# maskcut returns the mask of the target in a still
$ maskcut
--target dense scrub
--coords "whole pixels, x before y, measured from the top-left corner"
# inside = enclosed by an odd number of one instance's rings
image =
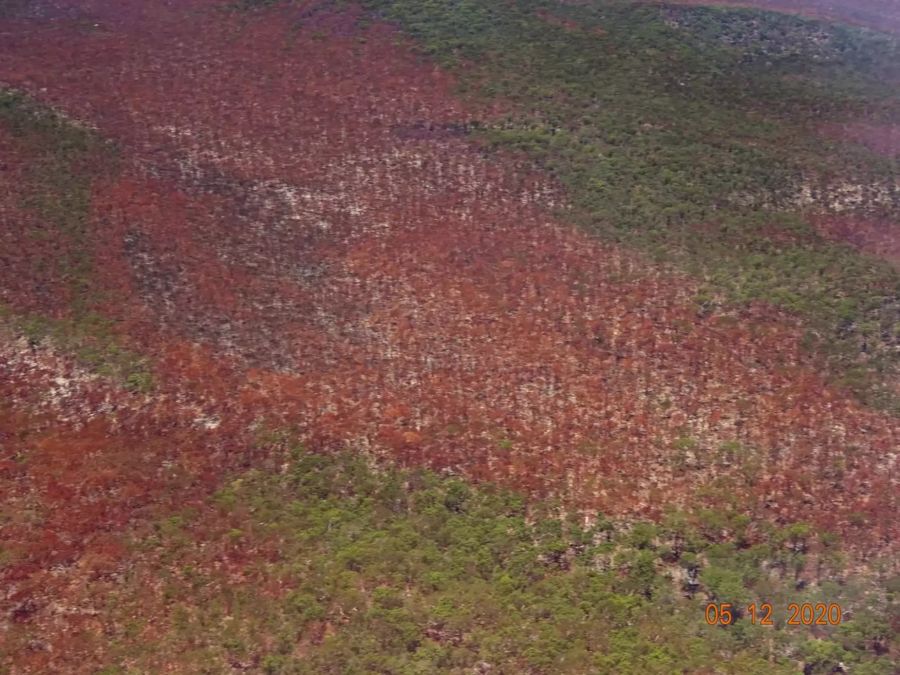
[[[897,165],[858,146],[825,141],[815,130],[825,121],[859,117],[897,121],[900,108],[897,85],[900,42],[881,34],[772,13],[638,5],[620,2],[562,3],[528,0],[514,3],[370,2],[381,17],[396,20],[417,37],[428,54],[454,67],[477,96],[500,97],[512,106],[506,122],[489,124],[482,134],[491,145],[522,150],[566,184],[579,216],[589,228],[682,266],[738,301],[761,299],[804,315],[810,323],[810,342],[828,357],[838,378],[873,402],[896,408],[899,275],[891,266],[824,239],[796,213],[812,210],[882,214],[895,221],[900,217]]]
[[[798,524],[749,535],[747,519],[723,510],[687,515],[671,511],[661,523],[612,521],[600,515],[590,520],[561,518],[551,502],[530,506],[514,493],[469,487],[465,482],[421,471],[372,470],[357,452],[324,457],[295,448],[277,471],[254,470],[233,476],[208,507],[186,510],[132,535],[137,564],[132,574],[111,585],[100,609],[111,640],[106,673],[227,671],[231,668],[271,673],[460,673],[467,672],[548,673],[794,672],[801,661],[810,673],[829,673],[841,663],[855,673],[890,673],[897,664],[887,650],[898,619],[897,578],[847,579],[840,546],[832,535]],[[788,602],[841,602],[847,619],[841,625],[810,630],[786,625]],[[729,626],[707,626],[704,611],[710,601],[735,603],[737,619]],[[745,606],[757,601],[773,602],[775,626],[754,626]],[[153,633],[153,644],[139,648],[133,637]]]
[[[92,281],[95,263],[91,241],[95,224],[89,221],[94,181],[116,172],[117,158],[115,148],[92,131],[74,123],[14,91],[0,90],[0,143],[6,162],[0,176],[0,189],[10,196],[3,205],[4,220],[12,225],[0,231],[0,263],[5,267],[5,282],[0,290],[0,321],[15,326],[35,347],[46,340],[76,355],[79,361],[100,373],[115,375],[136,388],[148,388],[151,380],[144,359],[121,345],[110,321],[96,310],[102,302],[110,302],[111,288],[101,292]]]
[[[487,29],[464,11],[496,19],[476,56],[485,69],[460,74],[470,92],[504,91],[465,105],[451,94],[455,81],[392,28],[351,3],[97,1],[89,4],[22,2],[0,29],[7,41],[0,77],[32,94],[4,93],[0,103],[0,294],[0,671],[31,672],[351,671],[429,672],[464,668],[510,672],[670,671],[684,663],[695,669],[830,671],[840,661],[860,672],[887,672],[894,666],[897,519],[897,423],[824,382],[801,347],[805,325],[764,303],[726,304],[716,290],[731,287],[711,252],[734,257],[735,299],[771,298],[773,284],[815,305],[826,291],[885,298],[885,269],[844,247],[826,244],[801,220],[725,199],[703,207],[722,157],[697,120],[685,122],[699,150],[623,111],[624,140],[602,150],[624,167],[619,187],[649,186],[645,202],[612,195],[623,216],[599,199],[593,214],[576,176],[594,146],[578,127],[529,128],[565,98],[537,98],[520,59],[529,48],[504,43],[520,28],[549,36],[573,58],[617,26],[616,49],[640,84],[665,85],[663,70],[641,74],[638,63],[660,64],[648,37],[636,31],[633,54],[624,30],[647,18],[660,38],[709,33],[703,14],[617,9],[606,27],[586,24],[580,8],[456,3],[460,54]],[[787,602],[805,599],[844,603],[846,625],[807,633],[748,626],[746,615],[729,628],[706,628],[701,609],[709,597],[772,600],[783,620]],[[750,157],[783,157],[805,170],[850,170],[816,146],[788,104],[750,114]],[[358,458],[282,453],[283,443],[249,438],[260,429],[285,426],[320,455],[346,449],[413,468],[373,471]],[[527,170],[534,159],[556,172],[577,203],[568,212],[609,240],[573,229],[549,211],[566,203],[556,183]],[[601,87],[573,65],[547,62],[547,87]],[[753,14],[736,16],[722,55],[758,44]],[[817,28],[801,22],[784,24],[818,58],[833,59]],[[757,195],[778,193],[756,165],[732,179]],[[833,119],[883,86],[854,80]],[[654,264],[617,242],[681,263],[711,284]],[[857,147],[861,176],[874,179],[894,170]],[[655,180],[654,152],[673,168],[672,192]],[[755,247],[758,284],[746,288],[744,257]],[[665,209],[692,192],[686,208],[697,227]],[[496,71],[494,44],[508,46],[509,69]],[[844,330],[858,337],[857,306],[849,302]],[[647,103],[622,80],[615,87],[638,107]],[[763,115],[771,143],[758,146],[756,115]],[[772,56],[783,65],[792,59],[779,36]],[[684,146],[703,167],[665,153]],[[427,25],[448,31],[426,3]],[[434,50],[459,66],[452,47]],[[748,55],[748,74],[766,58]],[[726,228],[708,214],[728,213]]]
[[[101,306],[107,317],[69,312],[80,319],[45,319],[13,311],[17,329],[39,347],[44,334],[101,373],[115,374],[138,392],[150,388],[153,373],[183,349],[182,339],[206,341],[245,373],[239,384],[223,383],[194,367],[183,374],[187,386],[208,388],[217,407],[225,390],[231,403],[304,423],[311,448],[331,448],[353,441],[379,454],[517,487],[537,495],[558,495],[573,508],[658,514],[665,504],[708,506],[729,499],[757,519],[803,519],[846,533],[853,546],[877,550],[894,539],[890,449],[896,445],[894,426],[823,385],[797,347],[800,332],[762,307],[739,313],[697,309],[698,288],[688,280],[659,272],[639,259],[547,222],[535,203],[550,197],[540,184],[513,181],[456,136],[420,139],[420,128],[406,123],[401,140],[388,129],[386,154],[401,148],[413,155],[406,164],[389,161],[343,192],[308,195],[310,214],[288,183],[246,185],[207,167],[179,183],[126,171],[94,182],[85,248],[94,264],[88,283],[113,299]],[[49,282],[46,269],[25,257],[10,284]],[[309,221],[329,224],[327,234],[310,235]],[[34,292],[16,295],[26,307],[41,296]],[[352,154],[333,161],[352,168],[360,159]],[[312,176],[323,170],[315,154],[308,159]],[[116,336],[126,332],[128,349],[117,346]],[[800,485],[803,499],[782,496]],[[392,222],[385,232],[372,224]],[[869,525],[863,538],[857,523]]]
[[[733,6],[740,7],[748,7],[792,13],[869,27],[874,30],[900,32],[900,15],[893,0],[711,0],[673,0],[672,4]]]

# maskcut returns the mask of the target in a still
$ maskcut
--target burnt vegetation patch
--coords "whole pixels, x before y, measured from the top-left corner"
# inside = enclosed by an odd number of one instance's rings
[[[897,585],[896,418],[860,403],[860,397],[890,407],[896,365],[897,283],[896,271],[813,226],[816,217],[892,218],[895,166],[857,146],[819,143],[816,125],[857,113],[889,117],[897,104],[885,83],[895,48],[884,38],[796,19],[615,3],[315,2],[244,5],[207,0],[166,3],[94,2],[103,34],[39,17],[0,23],[8,42],[0,78],[91,121],[91,128],[17,93],[0,98],[1,200],[4,312],[0,335],[0,569],[4,667],[17,672],[508,672],[539,673],[707,671],[727,664],[738,672],[890,672],[896,669]],[[793,627],[784,622],[788,602],[841,603],[847,617],[841,626]],[[770,630],[747,616],[751,602],[774,602],[783,620]],[[708,602],[733,604],[735,620],[709,627],[702,611]]]
[[[75,355],[80,363],[104,375],[115,376],[132,387],[144,389],[150,386],[151,378],[144,359],[124,346],[111,321],[97,309],[106,298],[94,280],[96,224],[91,221],[91,202],[94,183],[117,172],[118,157],[115,147],[92,131],[16,91],[0,90],[0,128],[15,172],[2,179],[6,192],[1,209],[9,226],[4,230],[3,271],[4,283],[0,303],[0,320],[25,337],[34,350],[47,343]]]
[[[480,125],[476,122],[468,122],[435,124],[426,120],[421,120],[405,125],[393,127],[392,131],[401,139],[406,140],[410,139],[419,140],[434,140],[464,137],[479,129]]]

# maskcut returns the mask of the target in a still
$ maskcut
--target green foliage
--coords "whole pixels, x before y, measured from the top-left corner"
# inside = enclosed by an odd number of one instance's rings
[[[577,3],[525,0],[503,3],[433,0],[370,0],[366,3],[379,16],[396,22],[418,39],[424,52],[458,71],[464,90],[474,97],[502,98],[510,114],[505,121],[482,126],[478,134],[488,146],[516,150],[530,157],[566,185],[574,210],[567,215],[608,239],[641,249],[659,261],[679,265],[726,293],[733,303],[762,299],[804,316],[819,338],[807,344],[821,355],[842,383],[881,408],[900,410],[900,403],[884,383],[898,372],[898,355],[893,348],[900,323],[900,275],[897,270],[846,247],[825,241],[796,215],[800,191],[843,181],[864,185],[896,183],[897,164],[857,146],[827,141],[812,131],[823,123],[866,118],[890,120],[900,115],[900,99],[892,85],[900,75],[900,41],[874,32],[752,10],[662,7],[611,0]],[[897,196],[881,209],[890,219],[900,216]]]
[[[112,321],[92,312],[84,311],[66,319],[53,319],[34,314],[19,314],[0,304],[0,325],[5,324],[25,337],[33,347],[37,347],[46,343],[72,356],[81,366],[94,373],[117,380],[128,390],[139,393],[147,393],[153,390],[154,382],[147,359],[123,346]]]
[[[255,662],[271,673],[389,672],[394,673],[471,672],[485,662],[498,672],[561,673],[644,673],[701,672],[718,668],[725,653],[734,672],[795,672],[797,659],[804,658],[821,673],[838,659],[865,672],[886,672],[892,665],[887,646],[888,596],[861,581],[839,584],[797,591],[792,578],[772,577],[781,557],[791,555],[786,543],[802,539],[812,547],[816,533],[797,523],[742,548],[721,537],[721,530],[733,530],[743,519],[726,512],[706,535],[700,517],[673,511],[661,523],[612,521],[602,517],[586,528],[580,519],[556,517],[550,504],[534,504],[525,514],[520,498],[498,489],[475,487],[421,470],[373,469],[363,458],[349,454],[322,456],[297,449],[290,464],[277,474],[253,470],[235,478],[218,494],[208,514],[185,513],[159,523],[145,556],[155,547],[177,575],[166,575],[169,621],[159,644],[183,663],[200,663],[209,670],[227,669],[227,664]],[[772,629],[751,625],[742,607],[751,602],[771,601],[785,617],[788,603],[825,600],[858,613],[842,627],[824,627],[815,635],[785,627],[783,619]],[[246,582],[225,582],[203,559],[220,560],[260,550],[245,572]],[[704,608],[711,601],[735,603],[735,623],[727,627],[705,625]],[[156,653],[140,654],[131,640],[122,646],[122,662],[138,668]],[[134,591],[124,588],[109,600],[111,611],[133,616],[128,601]],[[693,592],[685,595],[684,574],[700,572]],[[283,592],[260,597],[260,588],[276,586]]]
[[[117,161],[115,149],[91,132],[14,91],[0,89],[0,122],[28,151],[33,160],[27,168],[25,181],[19,186],[23,207],[32,212],[49,228],[35,230],[31,235],[39,238],[52,237],[59,252],[56,262],[58,276],[68,281],[70,315],[65,318],[50,318],[35,314],[21,314],[8,307],[0,307],[0,320],[25,336],[34,347],[45,341],[73,355],[80,364],[92,371],[118,379],[130,390],[147,393],[154,385],[145,360],[121,345],[112,321],[96,313],[91,306],[96,297],[91,285],[92,263],[89,236],[89,220],[91,185],[95,178],[115,168]]]
[[[34,159],[29,165],[24,183],[20,186],[22,206],[36,214],[45,223],[51,226],[51,230],[37,230],[31,235],[39,238],[50,237],[63,240],[58,261],[60,276],[70,280],[73,303],[81,303],[87,288],[91,263],[86,239],[87,235],[91,181],[96,171],[85,159],[93,153],[107,149],[94,135],[14,91],[0,89],[0,123],[25,145]]]
[[[811,640],[804,645],[803,654],[804,660],[807,665],[805,673],[816,674],[822,674],[838,672],[840,664],[847,660],[847,654],[839,645],[829,641],[819,640]]]

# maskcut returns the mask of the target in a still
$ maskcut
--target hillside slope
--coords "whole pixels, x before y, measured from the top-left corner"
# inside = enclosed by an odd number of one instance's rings
[[[0,664],[13,672],[192,671],[211,649],[221,669],[315,672],[333,645],[336,663],[386,672],[427,672],[445,657],[449,673],[492,659],[505,672],[553,672],[572,635],[523,661],[465,621],[445,634],[432,623],[441,606],[374,593],[378,586],[448,589],[423,566],[415,579],[387,578],[381,559],[346,564],[360,579],[318,579],[333,590],[359,584],[363,596],[349,604],[323,595],[296,625],[282,601],[306,582],[287,529],[291,516],[265,505],[270,530],[257,533],[243,509],[222,512],[222,493],[241,481],[297,499],[299,511],[340,508],[341,496],[279,483],[294,464],[287,445],[327,454],[349,449],[371,459],[450,474],[526,494],[534,512],[575,521],[551,541],[524,529],[522,559],[497,553],[478,574],[494,588],[528,585],[522,566],[579,557],[576,576],[605,560],[604,597],[640,614],[640,636],[627,633],[629,617],[609,628],[628,644],[618,662],[571,656],[567,671],[663,672],[691,650],[675,640],[655,657],[653,601],[678,604],[687,569],[712,568],[676,612],[701,632],[703,598],[795,598],[840,599],[869,623],[784,637],[766,655],[764,633],[722,638],[749,668],[851,659],[874,672],[887,672],[896,568],[899,421],[888,404],[896,382],[896,269],[872,256],[823,237],[805,219],[848,216],[790,202],[771,204],[773,157],[793,157],[801,142],[797,171],[816,171],[815,208],[846,175],[875,186],[897,179],[892,161],[851,143],[837,159],[817,149],[820,129],[797,122],[790,100],[763,121],[753,116],[731,140],[715,135],[745,112],[731,103],[722,118],[643,116],[645,98],[617,99],[623,83],[583,76],[597,40],[634,68],[657,62],[642,40],[700,34],[707,14],[680,14],[664,29],[630,8],[609,10],[603,34],[577,6],[548,14],[557,3],[518,3],[492,13],[445,3],[162,3],[88,1],[2,4],[0,227],[0,445],[2,615],[9,642]],[[171,598],[202,594],[191,569],[212,588],[264,588],[274,607],[262,648],[219,644],[210,624],[234,615],[253,633],[254,608],[203,614],[199,599],[176,611]],[[411,506],[386,525],[378,508],[417,501],[416,475],[451,495],[462,484],[388,469],[374,478],[403,484],[381,507],[363,501],[333,520],[366,518],[395,532],[427,517]],[[414,663],[353,661],[350,636],[402,623],[379,643],[386,654],[427,644],[443,654]],[[834,123],[861,101],[879,100],[874,119],[890,118],[894,100],[869,81],[857,86],[853,59],[845,97],[828,116]],[[850,215],[894,223],[894,192],[872,189]],[[714,198],[723,157],[746,151],[746,166],[725,177],[743,199]],[[549,617],[575,592],[551,563]],[[504,527],[526,507],[490,506],[478,518]],[[472,575],[466,539],[431,543],[465,559],[458,583]],[[895,46],[876,41],[859,49],[880,68]],[[357,625],[348,608],[372,602],[386,612]],[[620,107],[574,115],[591,97],[606,97]],[[152,647],[160,639],[187,659],[162,662]],[[717,91],[715,73],[698,75],[698,92]],[[649,37],[637,39],[623,28],[645,20]],[[684,45],[685,70],[706,41]],[[187,527],[197,546],[168,546]],[[458,655],[453,630],[476,646]],[[325,546],[314,559],[325,566],[338,554]],[[630,539],[638,518],[651,534]],[[519,40],[538,30],[546,43]],[[821,94],[803,90],[800,107]]]
[[[896,32],[900,32],[900,4],[893,0],[723,0],[716,2],[704,2],[700,0],[675,0],[675,4],[720,5],[730,7],[750,7],[774,11],[791,12],[813,17],[856,24],[877,30]]]

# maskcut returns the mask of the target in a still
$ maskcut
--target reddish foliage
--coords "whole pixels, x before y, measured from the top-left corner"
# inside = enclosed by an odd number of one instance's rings
[[[580,32],[580,27],[577,22],[572,21],[555,15],[545,10],[541,10],[536,13],[539,18],[540,18],[549,24],[555,26],[562,28],[567,31],[572,32]]]
[[[846,139],[863,145],[876,153],[890,158],[900,156],[900,125],[894,124],[881,124],[857,122],[838,125],[836,124],[823,126],[822,132],[827,136],[842,139]]]
[[[829,239],[847,243],[861,250],[889,261],[896,265],[900,265],[900,223],[883,219],[865,218],[835,215],[812,216],[813,225],[820,234]]]
[[[289,35],[284,28],[294,9],[255,15],[250,21],[211,11],[215,4],[197,2],[187,9],[92,6],[102,31],[76,32],[60,45],[66,58],[47,52],[43,22],[19,24],[11,42],[12,74],[27,71],[34,92],[92,120],[121,142],[132,169],[95,187],[94,214],[99,281],[125,299],[107,307],[145,350],[157,352],[161,369],[211,408],[258,408],[307,430],[311,441],[324,447],[351,444],[439,467],[474,472],[548,493],[563,491],[576,504],[613,510],[653,509],[649,496],[664,487],[669,500],[682,501],[714,474],[733,470],[700,461],[688,475],[672,466],[672,444],[679,436],[696,436],[701,452],[712,456],[723,441],[739,441],[759,451],[765,477],[793,466],[828,465],[850,441],[873,463],[896,439],[896,426],[824,387],[796,350],[796,330],[761,307],[735,319],[697,318],[689,281],[660,274],[639,261],[549,221],[540,206],[555,194],[546,184],[482,159],[474,148],[453,134],[404,134],[403,129],[448,125],[468,118],[448,92],[449,78],[422,67],[386,26],[353,29],[354,14],[314,14],[315,21]],[[797,516],[815,518],[821,509],[791,502]],[[859,483],[849,472],[844,483],[852,495]],[[818,483],[818,500],[827,500],[831,487]],[[204,362],[190,342],[206,344]],[[235,373],[218,364],[234,358]],[[244,385],[233,378],[250,367]]]
[[[573,508],[655,515],[666,505],[694,503],[698,489],[721,477],[750,514],[777,520],[803,519],[844,531],[851,543],[874,548],[898,539],[894,458],[898,425],[825,385],[799,352],[797,325],[762,305],[735,316],[698,316],[692,283],[555,222],[545,210],[557,191],[540,178],[484,157],[456,131],[470,116],[450,94],[452,80],[425,64],[385,25],[356,28],[357,11],[316,13],[317,5],[240,16],[220,12],[217,2],[79,2],[96,29],[69,18],[0,21],[6,43],[0,77],[95,124],[123,148],[122,172],[93,184],[90,242],[104,310],[129,342],[154,357],[159,389],[152,397],[135,396],[74,371],[70,362],[6,339],[0,361],[0,438],[10,438],[0,458],[0,492],[12,513],[39,513],[39,523],[14,520],[0,531],[0,539],[16,553],[2,580],[15,586],[0,609],[37,622],[58,640],[84,639],[62,651],[68,659],[102,650],[97,620],[45,607],[47,598],[85,598],[85,578],[97,584],[116,570],[123,554],[120,534],[134,523],[203,499],[229,469],[269,461],[250,451],[255,420],[294,427],[316,449],[350,447],[562,498]],[[33,289],[42,275],[32,256],[0,271],[0,285],[16,308],[54,307]],[[740,441],[757,467],[719,459],[723,442]],[[7,223],[20,217],[13,195],[0,197],[4,239],[20,237]],[[29,658],[46,670],[54,652],[37,650]],[[866,531],[848,524],[853,512],[870,518]],[[26,156],[4,159],[17,173]],[[689,454],[680,450],[687,436],[695,440]]]
[[[98,378],[86,375],[70,362],[43,349],[34,354],[27,345],[4,334],[0,354],[0,435],[4,464],[0,479],[4,519],[0,525],[0,542],[9,559],[0,568],[0,621],[13,620],[39,646],[17,655],[17,664],[27,672],[80,672],[95,669],[104,650],[102,615],[106,585],[113,584],[130,559],[128,533],[134,526],[204,501],[223,473],[236,468],[246,454],[241,449],[249,446],[250,419],[212,429],[206,425],[201,402],[186,392],[167,390],[165,381],[156,397],[129,395]],[[12,627],[6,637],[14,644],[22,634]]]

